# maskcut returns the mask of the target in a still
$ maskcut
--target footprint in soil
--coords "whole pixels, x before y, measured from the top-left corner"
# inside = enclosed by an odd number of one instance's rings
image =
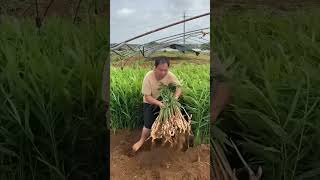
[[[192,177],[191,173],[187,172],[182,176],[182,180],[188,180],[192,179]]]
[[[155,168],[166,167],[168,162],[169,163],[173,161],[171,160],[176,156],[173,156],[173,152],[171,149],[163,148],[157,148],[150,151],[145,151],[140,153],[135,156],[135,158],[140,166],[143,168],[147,167],[150,168]]]
[[[123,153],[124,154],[127,156],[131,158],[135,156],[138,152],[133,151],[131,147],[130,147],[126,149],[125,149]]]
[[[151,177],[155,180],[160,180],[160,172],[155,170],[154,170],[152,171],[151,172]]]

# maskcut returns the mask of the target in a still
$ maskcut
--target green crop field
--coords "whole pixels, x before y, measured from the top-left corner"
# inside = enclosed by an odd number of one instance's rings
[[[111,91],[110,95],[111,119],[111,127],[113,130],[122,129],[133,129],[142,128],[143,124],[142,107],[143,103],[141,89],[144,76],[153,67],[149,64],[149,68],[133,67],[124,67],[123,69],[116,67],[111,67]],[[185,107],[188,114],[192,114],[192,129],[195,136],[195,141],[197,144],[202,143],[209,143],[209,129],[210,125],[209,120],[210,94],[210,71],[209,64],[195,65],[181,63],[179,64],[174,64],[171,70],[182,82],[183,86],[183,97],[181,101]]]
[[[264,174],[264,179],[319,179],[320,175],[320,124],[320,26],[319,20],[320,16],[319,9],[309,9],[284,12],[255,10],[244,11],[240,13],[230,12],[225,14],[218,23],[211,23],[213,47],[218,54],[226,70],[226,76],[229,77],[233,95],[233,102],[219,118],[216,125],[217,130],[211,132],[213,139],[227,143],[228,141],[225,136],[221,136],[221,130],[235,141],[246,161],[253,167],[261,164]],[[229,147],[225,151],[232,151]]]
[[[0,45],[0,179],[6,180],[15,179],[49,179],[54,180],[81,177],[96,179],[101,171],[102,158],[100,158],[103,148],[97,146],[100,136],[106,133],[105,126],[105,112],[102,97],[102,76],[106,58],[109,54],[106,50],[108,46],[108,27],[106,21],[102,21],[96,24],[81,24],[75,25],[67,20],[52,17],[48,18],[40,31],[36,28],[33,19],[18,19],[11,17],[1,16]]]

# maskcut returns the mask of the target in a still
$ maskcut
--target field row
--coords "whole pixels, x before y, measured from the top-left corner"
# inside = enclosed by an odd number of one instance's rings
[[[125,68],[122,70],[119,68],[111,68],[111,95],[110,93],[111,100],[110,104],[111,106],[111,129],[134,128],[142,128],[143,125],[142,108],[143,103],[141,89],[144,76],[148,71],[148,69],[143,69]],[[188,65],[180,66],[172,68],[172,72],[176,75],[183,85],[183,96],[182,103],[185,107],[189,115],[192,114],[193,124],[192,122],[193,131],[195,135],[197,143],[204,142],[209,142],[209,125],[210,89],[209,91],[210,86],[209,65],[198,65],[196,66]]]

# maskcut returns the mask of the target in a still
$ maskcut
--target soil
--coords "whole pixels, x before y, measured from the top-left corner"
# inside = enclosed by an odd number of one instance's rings
[[[139,151],[133,154],[130,147],[140,138],[140,130],[117,130],[116,133],[111,133],[111,145],[110,176],[112,180],[130,180],[134,179],[143,180],[151,180],[155,179],[164,180],[210,180],[210,146],[204,144],[194,147],[190,147],[183,151],[178,151],[166,146],[157,145],[151,146],[151,140],[148,140]]]
[[[197,65],[208,64],[210,63],[210,56],[206,55],[202,55],[197,56],[194,54],[190,53],[184,54],[180,53],[174,54],[167,54],[163,53],[159,56],[163,56],[170,57],[170,62],[172,65],[183,64],[183,63],[188,64],[193,64]],[[134,67],[149,68],[153,68],[155,58],[158,57],[157,55],[150,57],[150,59],[145,59],[144,60],[142,56],[135,56],[129,57],[120,61],[119,61],[112,63],[112,66],[117,67]]]

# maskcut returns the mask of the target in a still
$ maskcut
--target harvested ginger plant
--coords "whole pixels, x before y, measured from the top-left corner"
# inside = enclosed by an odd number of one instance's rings
[[[161,85],[160,94],[163,104],[164,102],[165,107],[161,108],[158,116],[152,126],[151,131],[151,136],[153,144],[156,139],[162,139],[164,144],[167,142],[169,142],[172,148],[175,144],[179,144],[179,136],[189,137],[192,133],[191,128],[191,117],[186,113],[188,120],[186,120],[182,114],[180,109],[183,108],[176,98],[174,96],[175,91],[177,87],[175,84],[169,84],[168,86],[164,85]]]

